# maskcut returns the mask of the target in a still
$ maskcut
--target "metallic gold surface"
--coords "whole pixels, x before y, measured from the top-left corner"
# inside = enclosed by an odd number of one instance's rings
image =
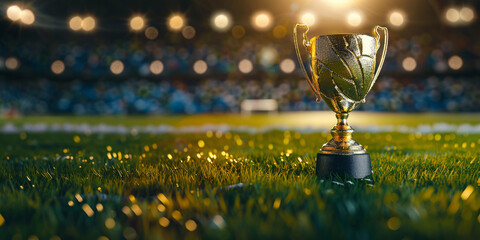
[[[317,101],[323,98],[328,106],[336,113],[337,123],[331,131],[332,139],[320,149],[320,153],[329,154],[361,154],[366,153],[365,149],[352,138],[354,130],[347,124],[348,113],[354,109],[359,103],[365,102],[365,98],[368,93],[377,79],[385,58],[388,41],[388,30],[384,27],[376,26],[374,30],[375,37],[369,35],[357,34],[341,34],[318,36],[314,37],[309,40],[307,36],[308,26],[304,24],[297,24],[294,29],[294,40],[296,51],[300,64],[310,86],[317,96]],[[309,75],[304,66],[299,47],[297,33],[298,28],[306,29],[302,36],[303,44],[310,56],[310,64],[312,76]],[[384,41],[382,55],[378,66],[376,70],[376,55],[380,45],[380,36],[378,32],[379,29],[384,31]]]

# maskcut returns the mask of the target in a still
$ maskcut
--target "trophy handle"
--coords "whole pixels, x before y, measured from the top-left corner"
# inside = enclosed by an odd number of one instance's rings
[[[379,29],[383,30],[384,34],[384,41],[382,55],[378,66],[375,74],[373,82],[369,90],[374,86],[373,85],[377,79],[382,68],[386,55],[388,44],[388,30],[386,27],[382,27],[377,25],[374,30],[375,32],[376,45],[375,52],[376,55],[377,51],[380,47],[380,35],[378,31]]]
[[[317,98],[316,100],[318,103],[321,99],[321,96],[319,91],[315,86],[314,81],[313,83],[312,79],[306,70],[304,66],[303,61],[298,44],[297,28],[303,28],[307,30],[304,32],[302,37],[303,41],[303,45],[307,50],[307,51],[311,56],[311,51],[307,34],[309,30],[308,25],[304,24],[296,24],[294,28],[294,43],[300,67],[302,69],[311,88],[314,92]]]

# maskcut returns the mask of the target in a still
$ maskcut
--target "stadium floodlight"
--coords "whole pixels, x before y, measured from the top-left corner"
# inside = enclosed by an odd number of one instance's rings
[[[53,73],[58,75],[64,72],[65,68],[65,64],[61,60],[58,60],[54,61],[51,65],[51,70]]]
[[[228,30],[229,30],[233,23],[231,14],[225,11],[217,11],[219,12],[215,12],[211,17],[210,22],[211,27],[215,30],[220,32],[224,32]]]
[[[24,24],[26,25],[30,25],[34,23],[35,21],[35,16],[32,10],[28,9],[23,9],[21,8],[17,5],[12,5],[7,8],[6,13],[8,18],[12,21],[19,21]]]
[[[20,16],[20,20],[23,24],[28,25],[30,25],[34,23],[35,21],[35,16],[33,12],[29,9],[25,9],[21,11]]]
[[[174,13],[170,15],[167,20],[167,24],[168,28],[172,31],[179,31],[186,25],[186,21],[185,17],[181,14],[177,13]]]
[[[16,70],[20,67],[20,63],[18,59],[15,57],[10,57],[5,60],[5,67],[9,70]]]
[[[457,23],[460,19],[460,13],[458,9],[454,7],[450,7],[445,13],[445,18],[448,22],[453,23]]]
[[[394,10],[396,11],[393,11],[389,14],[388,19],[389,22],[392,27],[400,27],[404,26],[406,18],[405,15],[406,17],[405,13],[399,10]]]
[[[121,74],[124,70],[124,66],[123,62],[119,60],[116,60],[112,62],[110,66],[110,69],[113,74],[117,75]]]
[[[462,8],[454,6],[452,6],[445,10],[444,15],[444,20],[445,20],[447,24],[454,26],[468,25],[470,23],[475,19],[475,10],[468,6],[463,6]]]
[[[8,7],[6,12],[7,16],[10,20],[15,21],[20,20],[21,15],[22,11],[22,9],[17,5],[12,5]]]
[[[69,26],[73,31],[77,31],[82,29],[82,21],[83,21],[81,17],[79,16],[75,16],[71,18],[70,18],[69,22]]]
[[[161,60],[156,60],[151,63],[149,68],[152,74],[158,75],[162,73],[164,69],[164,65]]]
[[[193,71],[194,69],[195,73],[199,74],[203,74],[207,71],[208,67],[206,62],[202,60],[198,60],[194,63],[193,67]]]
[[[253,65],[251,61],[247,59],[242,59],[238,64],[238,68],[240,72],[244,73],[242,74],[247,74],[251,72],[253,69]]]
[[[142,30],[145,26],[145,18],[141,16],[137,15],[132,17],[129,22],[130,29],[133,31],[138,31]]]
[[[353,27],[357,27],[361,25],[363,20],[362,14],[360,12],[356,11],[352,12],[350,12],[347,16],[347,21],[348,25],[352,26]]]
[[[96,25],[96,20],[92,16],[88,16],[82,20],[81,26],[84,31],[91,31],[95,29]]]
[[[262,31],[268,30],[272,25],[273,23],[273,16],[270,12],[266,11],[257,11],[252,15],[251,22],[252,26],[257,30]]]
[[[283,60],[280,63],[280,67],[281,71],[287,74],[292,73],[295,69],[295,63],[292,59],[288,58]]]
[[[465,6],[466,7],[462,7],[459,12],[461,20],[467,23],[469,23],[473,21],[475,17],[475,11],[471,7]]]
[[[412,57],[405,57],[402,62],[402,66],[404,69],[405,70],[410,72],[416,69],[417,65],[417,64],[416,60]]]
[[[195,37],[196,31],[194,27],[190,26],[187,26],[182,29],[182,36],[186,39],[191,39]]]
[[[316,21],[316,17],[315,16],[312,12],[305,12],[300,15],[300,22],[305,24],[309,26],[310,26],[314,25]]]
[[[448,63],[449,67],[453,70],[458,70],[463,66],[463,62],[462,58],[456,55],[454,55],[448,59]]]

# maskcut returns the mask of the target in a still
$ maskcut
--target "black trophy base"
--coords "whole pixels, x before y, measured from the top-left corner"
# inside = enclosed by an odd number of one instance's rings
[[[317,155],[316,174],[321,177],[331,177],[338,176],[342,178],[346,178],[351,177],[356,179],[360,179],[365,178],[372,175],[370,156],[368,153],[362,154],[341,155],[339,154],[326,154],[318,153]]]

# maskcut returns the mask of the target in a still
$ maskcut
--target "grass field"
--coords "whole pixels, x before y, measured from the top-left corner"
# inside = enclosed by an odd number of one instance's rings
[[[12,119],[0,117],[0,126],[9,123],[17,125],[41,123],[52,124],[56,123],[59,124],[67,123],[74,124],[100,124],[102,123],[114,125],[137,126],[156,125],[163,124],[180,127],[181,126],[195,126],[207,124],[226,124],[234,126],[240,126],[244,125],[258,127],[273,125],[273,126],[304,127],[331,127],[335,122],[335,114],[331,111],[317,111],[315,112],[297,112],[247,115],[231,114],[212,114],[190,115],[156,116],[84,116],[80,117],[72,116],[29,116],[16,118]],[[364,112],[355,111],[350,113],[349,123],[353,126],[380,125],[401,125],[416,126],[420,124],[431,124],[441,122],[453,124],[480,124],[480,114],[474,113],[424,113],[420,114],[406,113],[386,113]]]
[[[320,179],[315,176],[315,153],[329,138],[327,132],[310,132],[291,130],[272,130],[258,133],[210,131],[198,133],[171,133],[155,134],[141,133],[115,134],[64,132],[28,132],[0,133],[0,239],[199,239],[262,239],[281,238],[376,239],[480,239],[480,133],[360,132],[354,136],[357,141],[367,147],[372,159],[373,181],[364,181],[333,179]],[[232,125],[263,126],[284,124],[292,128],[304,125],[319,126],[331,126],[334,122],[333,114],[315,113],[256,115],[245,117],[234,115],[215,115],[156,117],[30,117],[15,119],[0,119],[0,127],[6,124],[22,125],[40,123],[110,124],[114,125],[141,126],[152,124],[168,124],[174,126],[186,126],[228,123]],[[400,124],[411,126],[441,122],[453,124],[480,124],[480,114],[452,115],[432,114],[426,115],[353,113],[351,122],[354,126]]]

